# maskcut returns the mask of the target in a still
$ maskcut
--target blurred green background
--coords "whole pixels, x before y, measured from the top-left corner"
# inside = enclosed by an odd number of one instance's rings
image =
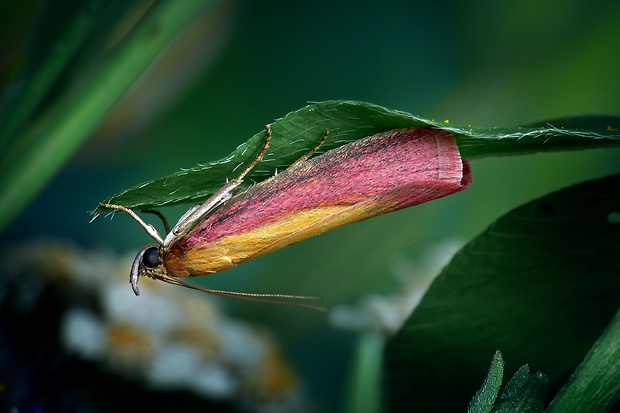
[[[91,223],[89,213],[103,198],[143,181],[224,156],[270,122],[312,101],[351,99],[366,101],[457,125],[512,126],[573,114],[620,113],[620,24],[620,3],[613,1],[556,0],[509,3],[487,0],[434,2],[317,0],[310,2],[270,1],[220,1],[205,9],[158,60],[155,68],[149,72],[1,235],[0,246],[46,237],[68,240],[85,248],[131,252],[152,241],[132,219],[117,214],[113,221],[100,217]],[[328,306],[355,302],[369,294],[389,294],[400,289],[393,270],[397,263],[407,260],[413,269],[433,245],[452,239],[468,240],[510,209],[533,198],[571,184],[620,171],[619,149],[477,160],[472,165],[474,182],[468,192],[336,230],[199,282],[205,287],[245,291],[324,295]],[[325,316],[309,311],[226,301],[230,312],[273,328],[308,380],[311,397],[334,412],[341,405],[355,334],[330,328]],[[80,9],[95,1],[31,1],[0,3],[0,89],[4,111],[15,101],[15,84],[24,81],[23,73],[35,67]],[[102,9],[101,22],[86,45],[95,49],[82,50],[51,91],[61,94],[93,56],[100,55],[121,31],[117,22],[141,18],[138,11],[150,3],[109,1]],[[173,221],[185,211],[182,207],[162,211]]]

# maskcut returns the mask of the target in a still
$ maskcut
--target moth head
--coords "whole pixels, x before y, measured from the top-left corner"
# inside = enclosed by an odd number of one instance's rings
[[[133,262],[131,269],[129,280],[135,295],[139,295],[138,282],[139,276],[146,276],[154,278],[163,271],[165,271],[162,266],[163,261],[161,256],[160,247],[157,245],[150,244],[143,247],[137,255]]]

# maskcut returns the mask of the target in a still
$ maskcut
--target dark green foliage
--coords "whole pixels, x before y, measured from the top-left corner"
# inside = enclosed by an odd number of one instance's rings
[[[441,273],[398,335],[388,344],[386,356],[389,399],[394,411],[410,411],[413,405],[428,411],[451,411],[466,404],[476,390],[476,381],[484,374],[485,358],[497,349],[510,356],[511,364],[528,364],[549,377],[551,391],[557,391],[579,363],[620,306],[619,288],[620,260],[620,227],[610,218],[620,204],[620,174],[573,186],[540,198],[515,209],[498,220],[461,250]],[[604,370],[615,371],[614,362]],[[529,392],[527,382],[521,391]],[[451,397],[444,396],[448,390]]]
[[[330,131],[329,138],[321,150],[325,151],[374,134],[394,129],[429,126],[449,131],[453,133],[463,157],[468,159],[487,156],[514,155],[528,153],[616,146],[620,146],[620,116],[580,116],[539,123],[531,126],[508,128],[491,128],[453,127],[443,122],[436,122],[368,103],[351,101],[327,101],[310,105],[290,113],[272,124],[273,135],[270,149],[264,159],[246,178],[246,182],[261,181],[284,169],[317,144],[326,130]],[[254,159],[265,138],[263,130],[250,138],[226,158],[209,162],[157,179],[140,184],[108,198],[103,202],[122,205],[134,209],[144,209],[203,201],[221,187],[227,180],[235,177],[240,166]]]

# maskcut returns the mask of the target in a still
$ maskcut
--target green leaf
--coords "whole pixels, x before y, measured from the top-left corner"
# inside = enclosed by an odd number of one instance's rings
[[[487,413],[492,411],[494,405],[500,389],[503,377],[504,362],[500,352],[496,351],[493,358],[489,371],[481,388],[476,393],[474,397],[470,402],[468,409],[468,413]]]
[[[43,60],[37,54],[30,58],[43,61],[36,67],[29,68],[34,72],[28,82],[24,82],[23,89],[19,91],[19,99],[0,113],[0,150],[4,150],[18,129],[24,126],[28,120],[33,116],[39,106],[59,79],[62,73],[76,56],[81,48],[95,29],[98,21],[103,11],[106,2],[101,0],[92,0],[86,2],[68,22],[68,26],[52,44],[45,44],[50,49]],[[50,36],[48,27],[44,25],[43,29],[34,34],[39,42]],[[34,52],[43,52],[41,49]]]
[[[264,159],[246,178],[246,183],[263,180],[273,175],[276,170],[283,170],[318,143],[327,129],[331,133],[321,151],[326,151],[373,134],[399,128],[431,126],[452,132],[464,158],[473,158],[485,156],[512,155],[542,151],[552,151],[620,146],[620,116],[585,116],[561,119],[525,127],[505,128],[466,128],[452,127],[444,122],[437,122],[368,103],[351,101],[328,101],[309,105],[272,123],[273,134],[270,149]],[[242,165],[249,163],[255,157],[265,138],[264,131],[256,134],[225,158],[178,172],[168,176],[143,183],[107,198],[104,202],[136,209],[144,209],[203,201],[237,174]],[[94,212],[104,212],[99,208]]]
[[[541,413],[543,410],[547,385],[546,377],[541,373],[530,374],[529,368],[526,364],[518,370],[507,384],[498,401],[496,407],[495,412],[500,413]]]
[[[488,354],[498,349],[509,356],[516,365],[528,364],[547,375],[553,395],[581,360],[620,306],[620,262],[617,255],[620,250],[620,226],[613,217],[618,213],[620,204],[620,174],[576,185],[537,199],[513,210],[498,220],[459,251],[438,277],[402,329],[386,346],[386,358],[389,399],[394,411],[455,411],[462,408],[476,390],[475,384],[485,373]]]
[[[522,366],[512,377],[498,398],[499,391],[502,383],[504,364],[500,351],[496,351],[491,366],[483,384],[469,404],[468,413],[484,413],[488,412],[505,413],[540,413],[543,409],[546,386],[546,379],[540,372],[530,376],[528,365]]]
[[[603,334],[590,350],[585,359],[579,366],[566,385],[552,402],[546,413],[577,412],[592,413],[609,411],[613,405],[620,397],[620,344],[620,312],[618,312]]]
[[[75,21],[67,27],[65,34],[61,36],[55,50],[33,76],[33,86],[24,92],[23,101],[17,101],[8,106],[15,108],[0,131],[0,145],[4,145],[0,160],[0,230],[7,225],[28,201],[41,189],[100,123],[107,114],[175,36],[212,0],[191,0],[180,2],[161,2],[153,6],[119,43],[105,53],[105,59],[98,59],[85,67],[69,82],[69,86],[46,107],[47,93],[71,59],[77,59],[76,55],[86,37],[92,34],[95,17],[102,3],[94,0],[86,2],[83,12],[77,13]],[[42,108],[34,115],[40,104]]]

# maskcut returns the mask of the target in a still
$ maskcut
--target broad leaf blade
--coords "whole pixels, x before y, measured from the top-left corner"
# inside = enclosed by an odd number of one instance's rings
[[[572,376],[570,380],[553,401],[546,413],[581,412],[593,413],[609,411],[613,405],[620,397],[620,345],[620,312],[618,312],[599,340],[595,343],[585,359],[580,365]]]
[[[312,148],[319,142],[326,130],[330,131],[329,138],[319,153],[377,133],[399,128],[431,126],[452,132],[465,159],[485,156],[512,155],[533,152],[620,146],[620,117],[606,117],[590,116],[562,119],[550,124],[511,128],[461,128],[448,126],[445,122],[436,122],[368,103],[351,101],[327,101],[310,105],[289,114],[272,124],[273,135],[270,149],[262,162],[246,178],[246,183],[263,180],[284,169]],[[107,198],[104,202],[121,205],[134,209],[145,209],[203,201],[221,187],[229,179],[236,177],[241,168],[254,158],[264,140],[265,131],[256,134],[225,158],[181,171],[165,177],[146,182]]]
[[[620,174],[610,177],[577,185],[543,197],[515,209],[497,221],[460,251],[438,277],[401,331],[387,346],[386,355],[389,398],[394,411],[450,411],[463,408],[476,390],[476,383],[485,373],[488,355],[497,349],[510,356],[511,364],[520,365],[529,364],[533,369],[546,373],[553,391],[558,388],[581,360],[619,307],[620,267],[620,226],[612,217],[620,206]]]

